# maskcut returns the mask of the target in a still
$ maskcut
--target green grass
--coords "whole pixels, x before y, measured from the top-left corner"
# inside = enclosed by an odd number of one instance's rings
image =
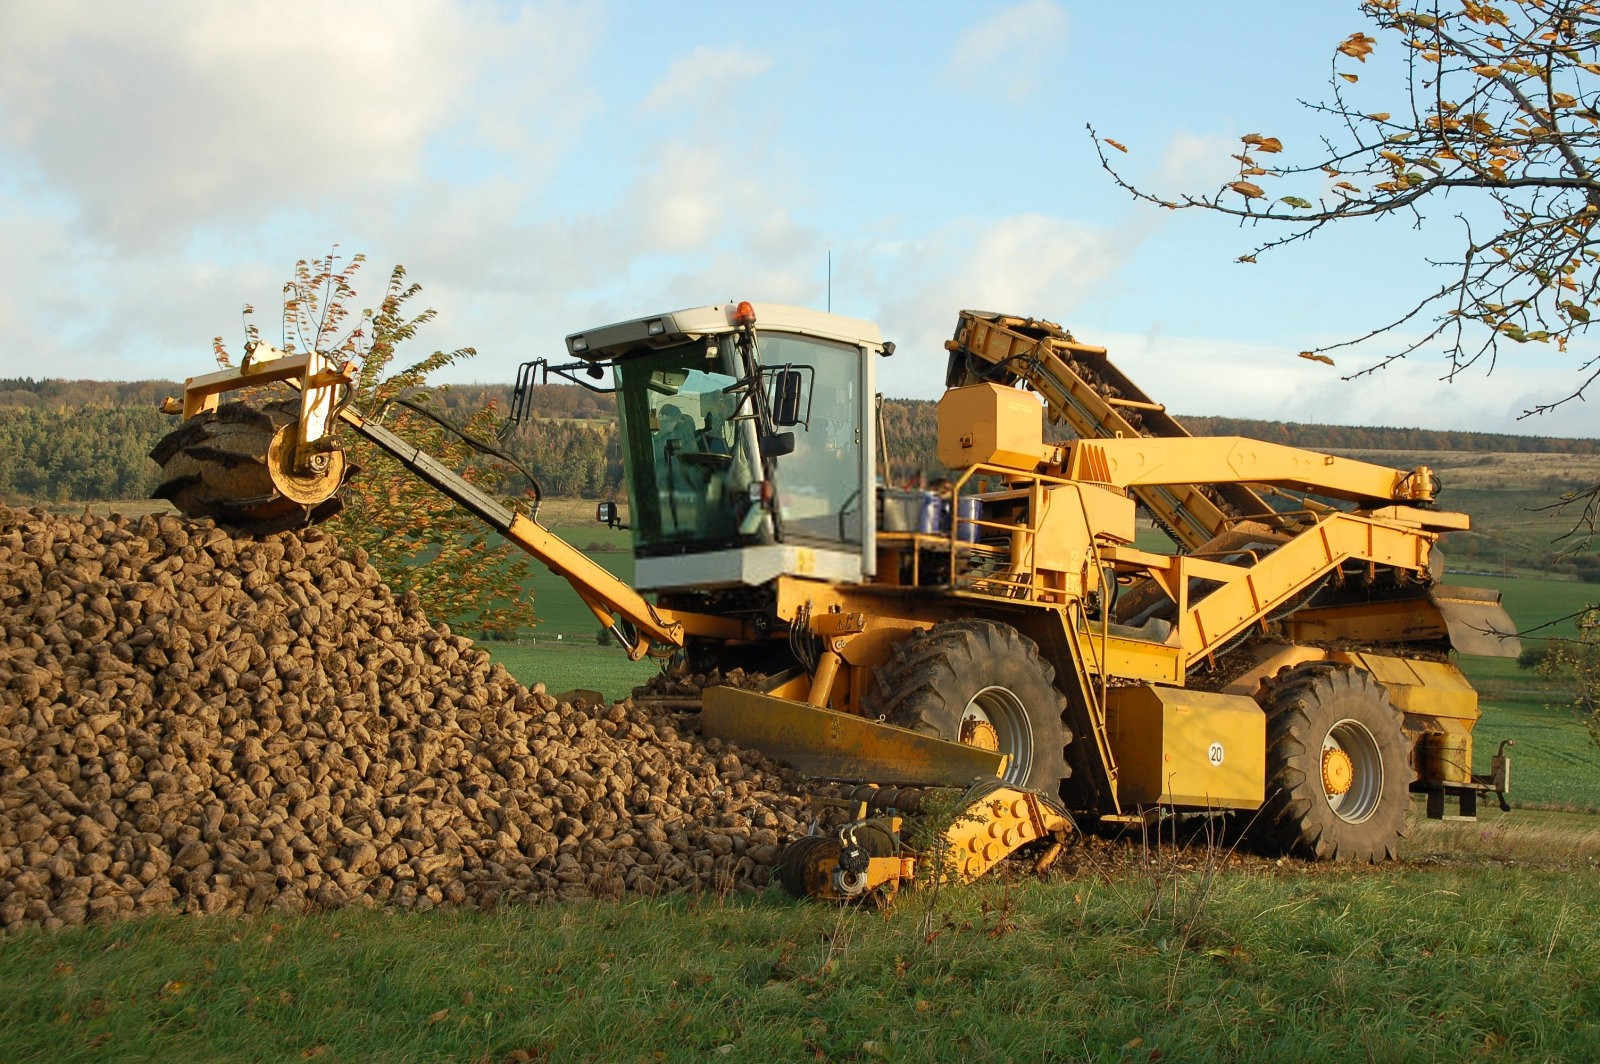
[[[1600,585],[1570,580],[1524,576],[1515,577],[1451,575],[1446,578],[1450,583],[1501,590],[1503,604],[1521,632],[1530,632],[1530,638],[1571,637],[1576,636],[1575,615],[1586,606],[1600,603]]]
[[[167,1060],[858,1060],[1349,1060],[1458,1059],[1477,1055],[1586,1060],[1600,1039],[1600,930],[1590,918],[1593,870],[1451,867],[1272,873],[1255,863],[1205,882],[1200,874],[1103,874],[1091,867],[1044,883],[992,884],[909,897],[887,914],[792,902],[778,895],[584,903],[490,913],[383,914],[352,910],[300,918],[166,918],[7,939],[0,951],[0,1058],[10,1061]]]
[[[617,646],[599,647],[590,636],[588,646],[577,640],[570,643],[552,641],[502,643],[486,642],[479,645],[526,686],[542,681],[553,695],[572,689],[597,690],[612,700],[624,697],[658,671],[658,665],[649,659],[631,663]]]
[[[550,639],[559,634],[564,640],[576,637],[593,640],[600,624],[565,578],[534,562],[532,574],[523,585],[524,593],[532,594],[538,623],[533,635],[539,639]],[[590,558],[631,585],[634,569],[630,533],[594,524],[571,526],[557,525],[550,528],[552,532],[586,553]],[[496,536],[489,539],[497,550],[504,542]]]
[[[1571,694],[1558,684],[1508,659],[1465,657],[1460,661],[1464,671],[1479,693],[1482,716],[1474,731],[1474,771],[1486,773],[1500,740],[1513,739],[1517,745],[1508,751],[1512,759],[1512,802],[1600,811],[1600,754],[1586,728],[1569,707]]]

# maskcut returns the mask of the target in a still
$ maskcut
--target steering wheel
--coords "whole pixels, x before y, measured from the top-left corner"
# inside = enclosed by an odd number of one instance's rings
[[[717,470],[729,467],[732,462],[732,455],[716,452],[692,451],[683,451],[675,454],[676,460],[708,470]]]

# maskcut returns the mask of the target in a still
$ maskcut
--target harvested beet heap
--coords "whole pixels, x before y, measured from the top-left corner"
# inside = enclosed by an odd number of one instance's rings
[[[333,536],[317,531],[238,541],[209,522],[166,517],[72,518],[0,508],[0,927],[57,926],[168,909],[194,913],[373,904],[410,908],[687,889],[733,889],[764,885],[781,842],[797,830],[800,805],[770,762],[682,731],[674,716],[632,704],[576,707],[521,685],[468,640],[426,620],[414,596],[394,597],[359,549],[343,554]]]

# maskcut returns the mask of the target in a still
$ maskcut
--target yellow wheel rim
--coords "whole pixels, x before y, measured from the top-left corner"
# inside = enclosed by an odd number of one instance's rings
[[[990,722],[973,718],[968,718],[962,721],[960,739],[962,743],[995,752],[1000,749],[998,732]]]
[[[1349,791],[1353,783],[1354,771],[1351,757],[1341,749],[1329,748],[1323,750],[1322,765],[1322,774],[1324,790],[1331,796],[1342,795]]]

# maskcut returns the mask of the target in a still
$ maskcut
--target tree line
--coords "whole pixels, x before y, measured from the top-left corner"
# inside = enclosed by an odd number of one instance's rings
[[[179,393],[180,384],[164,381],[112,382],[14,379],[0,379],[0,497],[65,502],[139,498],[154,488],[156,467],[146,458],[149,447],[173,426],[172,419],[157,410],[162,397]],[[544,385],[537,388],[530,407],[538,414],[507,432],[499,444],[537,478],[546,495],[595,498],[619,494],[623,483],[622,461],[612,397],[571,385]],[[1584,455],[1600,453],[1600,440],[1374,426],[1342,426],[1203,416],[1182,419],[1195,435],[1242,435],[1313,449],[1494,451]],[[932,478],[942,472],[934,456],[937,428],[933,401],[890,399],[884,403],[884,423],[893,480],[903,483],[921,474]],[[509,408],[510,387],[472,384],[433,388],[430,401],[442,415],[460,424],[491,402],[501,415]],[[518,494],[527,486],[518,472],[504,467],[487,472],[491,485],[508,494]]]

